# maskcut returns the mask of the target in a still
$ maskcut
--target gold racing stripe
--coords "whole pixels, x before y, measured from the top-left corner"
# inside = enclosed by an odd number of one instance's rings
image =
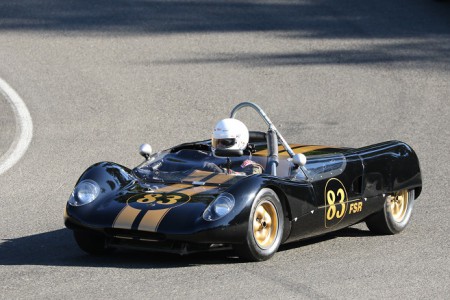
[[[192,196],[206,191],[209,190],[217,188],[216,186],[197,186],[186,190],[181,191],[180,193],[190,196]]]
[[[132,207],[127,204],[120,212],[117,216],[113,224],[113,228],[130,229],[131,229],[133,223],[136,218],[141,211],[141,210]],[[170,192],[191,187],[191,185],[187,184],[174,184],[159,189],[156,191],[161,192]]]
[[[196,181],[200,181],[204,178],[214,173],[211,172],[198,170],[194,170],[194,171],[182,180],[183,181],[192,182]]]
[[[296,144],[289,144],[290,148],[295,152],[296,149],[299,148],[304,147],[304,145]],[[279,146],[279,154],[286,153],[287,153],[287,150],[282,146]],[[281,147],[281,151],[280,148]]]
[[[293,150],[295,154],[302,154],[317,150],[330,148],[330,146],[319,146],[314,145],[310,146],[307,146],[299,147]],[[286,151],[284,152],[279,154],[279,157],[282,158],[286,158],[290,157],[288,153]]]
[[[255,156],[269,156],[268,149],[264,149],[266,150],[261,150],[254,153],[252,154]],[[278,154],[281,155],[284,153],[285,154],[287,154],[287,152],[283,145],[279,145],[278,148]],[[305,147],[299,144],[289,144],[289,145],[294,152],[296,151],[294,150],[298,148]]]
[[[163,192],[167,193],[182,189],[188,188],[192,186],[193,185],[187,184],[174,184],[161,188],[157,189],[153,192]]]
[[[290,146],[294,152],[295,153],[297,154],[302,153],[302,154],[316,150],[324,149],[329,148],[333,148],[335,147],[328,146],[316,145],[302,146],[298,144],[290,144]],[[289,157],[289,155],[282,145],[278,147],[279,154],[279,157]],[[255,156],[268,156],[268,150],[266,149],[264,150],[258,151],[253,154]]]
[[[234,177],[236,175],[226,174],[218,174],[209,179],[205,181],[203,181],[205,178],[215,174],[212,172],[197,170],[195,170],[185,178],[184,177],[183,181],[192,182],[198,181],[199,182],[203,182],[211,184],[222,184],[228,181]],[[185,193],[185,191],[182,192]]]
[[[138,230],[143,231],[147,231],[156,232],[158,226],[161,221],[171,208],[166,208],[168,209],[154,210],[150,210],[146,212],[140,223],[138,227]]]
[[[127,204],[120,212],[117,216],[113,224],[113,228],[130,229],[131,229],[132,224],[136,217],[137,217],[141,210],[133,208]]]
[[[237,175],[227,174],[217,174],[217,175],[213,177],[206,181],[206,183],[213,184],[222,184],[230,180],[236,176]]]
[[[150,210],[146,212],[139,225],[137,229],[141,231],[145,231],[156,232],[159,225],[165,216],[172,208],[166,208],[168,209],[156,210]],[[193,187],[189,189],[178,192],[188,196],[192,196],[199,193],[217,188],[213,186],[196,186],[198,187]]]

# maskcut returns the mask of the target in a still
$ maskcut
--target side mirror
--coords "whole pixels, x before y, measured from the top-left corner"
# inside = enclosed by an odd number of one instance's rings
[[[152,147],[148,144],[142,144],[139,149],[139,152],[147,161],[152,153]]]
[[[307,159],[305,155],[303,154],[295,154],[292,159],[293,163],[298,166],[304,166],[306,163]]]

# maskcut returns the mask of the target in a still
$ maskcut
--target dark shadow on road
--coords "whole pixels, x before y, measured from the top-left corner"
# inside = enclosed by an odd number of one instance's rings
[[[82,31],[143,34],[191,33],[212,32],[238,32],[271,31],[289,32],[294,37],[347,38],[374,38],[427,37],[432,35],[449,34],[450,20],[450,4],[431,1],[411,0],[379,0],[368,1],[350,0],[340,1],[328,0],[278,1],[234,0],[171,1],[153,0],[83,0],[71,1],[49,0],[3,0],[0,4],[0,30]]]
[[[158,64],[222,64],[237,63],[252,67],[275,66],[316,65],[336,65],[381,64],[425,62],[435,63],[437,62],[450,63],[450,43],[423,41],[425,42],[403,43],[395,43],[393,44],[385,43],[374,45],[365,45],[360,49],[350,49],[307,52],[279,53],[275,53],[263,54],[259,53],[243,54],[236,53],[224,54],[215,54],[210,57],[195,58],[175,60],[159,61],[137,62],[137,64],[143,64],[147,65]]]
[[[57,230],[38,234],[15,239],[5,240],[0,245],[0,265],[39,265],[62,266],[108,267],[125,268],[175,268],[209,264],[222,264],[235,263],[239,261],[237,257],[230,250],[193,254],[182,256],[176,254],[147,252],[141,251],[118,251],[106,256],[92,256],[85,253],[78,248],[72,236],[72,232],[67,229]]]
[[[335,49],[316,49],[303,46],[288,52],[260,53],[257,44],[253,53],[208,53],[206,57],[201,53],[196,57],[190,57],[180,60],[156,62],[152,60],[133,62],[139,64],[236,63],[254,66],[264,66],[279,65],[284,66],[338,64],[388,64],[397,62],[408,68],[408,63],[430,63],[441,68],[447,68],[449,64],[450,38],[450,1],[442,2],[427,0],[372,0],[368,1],[350,0],[299,0],[295,1],[217,0],[188,1],[174,0],[83,0],[71,1],[49,0],[5,0],[0,2],[0,31],[43,32],[54,32],[59,34],[124,35],[162,35],[212,33],[263,32],[281,37],[280,42],[298,39],[339,39],[346,40],[346,46]],[[353,44],[353,40],[381,40],[381,43]]]
[[[145,252],[141,251],[119,251],[107,256],[90,256],[81,251],[75,243],[72,236],[72,232],[67,229],[61,229],[53,231],[3,241],[0,245],[0,265],[8,266],[15,265],[35,265],[58,266],[104,267],[123,268],[131,269],[136,268],[174,268],[187,267],[199,265],[243,263],[233,252],[228,250],[213,252],[206,252],[182,256],[175,254]],[[279,251],[284,251],[326,241],[337,237],[344,236],[365,237],[363,236],[371,235],[370,232],[352,228],[348,228],[337,232],[299,242],[291,243],[280,247]]]
[[[231,252],[227,251],[193,254],[186,256],[182,256],[174,254],[145,252],[141,251],[118,251],[106,256],[90,256],[79,249],[72,236],[72,232],[67,229],[57,230],[3,241],[0,245],[0,265],[38,265],[61,266],[107,267],[124,268],[174,268],[194,266],[200,264],[224,264],[237,262],[238,258]]]
[[[356,228],[349,227],[351,228],[345,228],[338,231],[329,233],[324,235],[303,240],[295,242],[290,243],[280,246],[279,252],[299,248],[304,247],[313,244],[324,242],[335,238],[344,237],[356,237],[354,238],[361,237],[374,236],[374,234],[367,230],[363,230]]]

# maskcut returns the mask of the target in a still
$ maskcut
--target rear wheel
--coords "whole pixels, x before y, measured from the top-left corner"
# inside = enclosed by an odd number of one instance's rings
[[[387,196],[384,205],[383,210],[367,218],[366,223],[370,231],[379,234],[395,234],[401,232],[407,225],[410,219],[413,207],[415,195],[414,194],[414,190],[409,191],[405,189],[406,190],[401,190],[392,195]]]
[[[280,246],[284,227],[284,216],[282,206],[277,195],[272,189],[264,188],[258,193],[252,206],[248,224],[246,240],[245,240],[244,244],[233,246],[241,258],[251,261],[263,261],[272,257]]]
[[[102,255],[107,254],[113,251],[113,249],[107,247],[106,240],[104,236],[97,233],[86,231],[74,231],[74,237],[79,247],[84,251],[89,254],[94,255]]]

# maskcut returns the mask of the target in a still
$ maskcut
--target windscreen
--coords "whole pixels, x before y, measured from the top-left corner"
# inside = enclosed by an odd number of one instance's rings
[[[239,168],[240,164],[248,158],[247,156],[236,158],[230,158],[230,165],[226,158],[215,157],[211,153],[197,150],[188,149],[184,149],[175,153],[165,152],[161,152],[151,156],[148,162],[134,169],[134,174],[139,178],[146,181],[159,182],[189,182],[218,174],[246,176],[245,174],[237,173],[230,174],[227,171],[229,165],[232,169]]]
[[[325,179],[337,176],[343,172],[346,166],[346,159],[344,155],[339,153],[334,154],[330,154],[313,156],[308,156],[307,161],[304,167],[306,174],[310,179],[314,180],[318,180]],[[300,177],[303,174],[299,174]]]

